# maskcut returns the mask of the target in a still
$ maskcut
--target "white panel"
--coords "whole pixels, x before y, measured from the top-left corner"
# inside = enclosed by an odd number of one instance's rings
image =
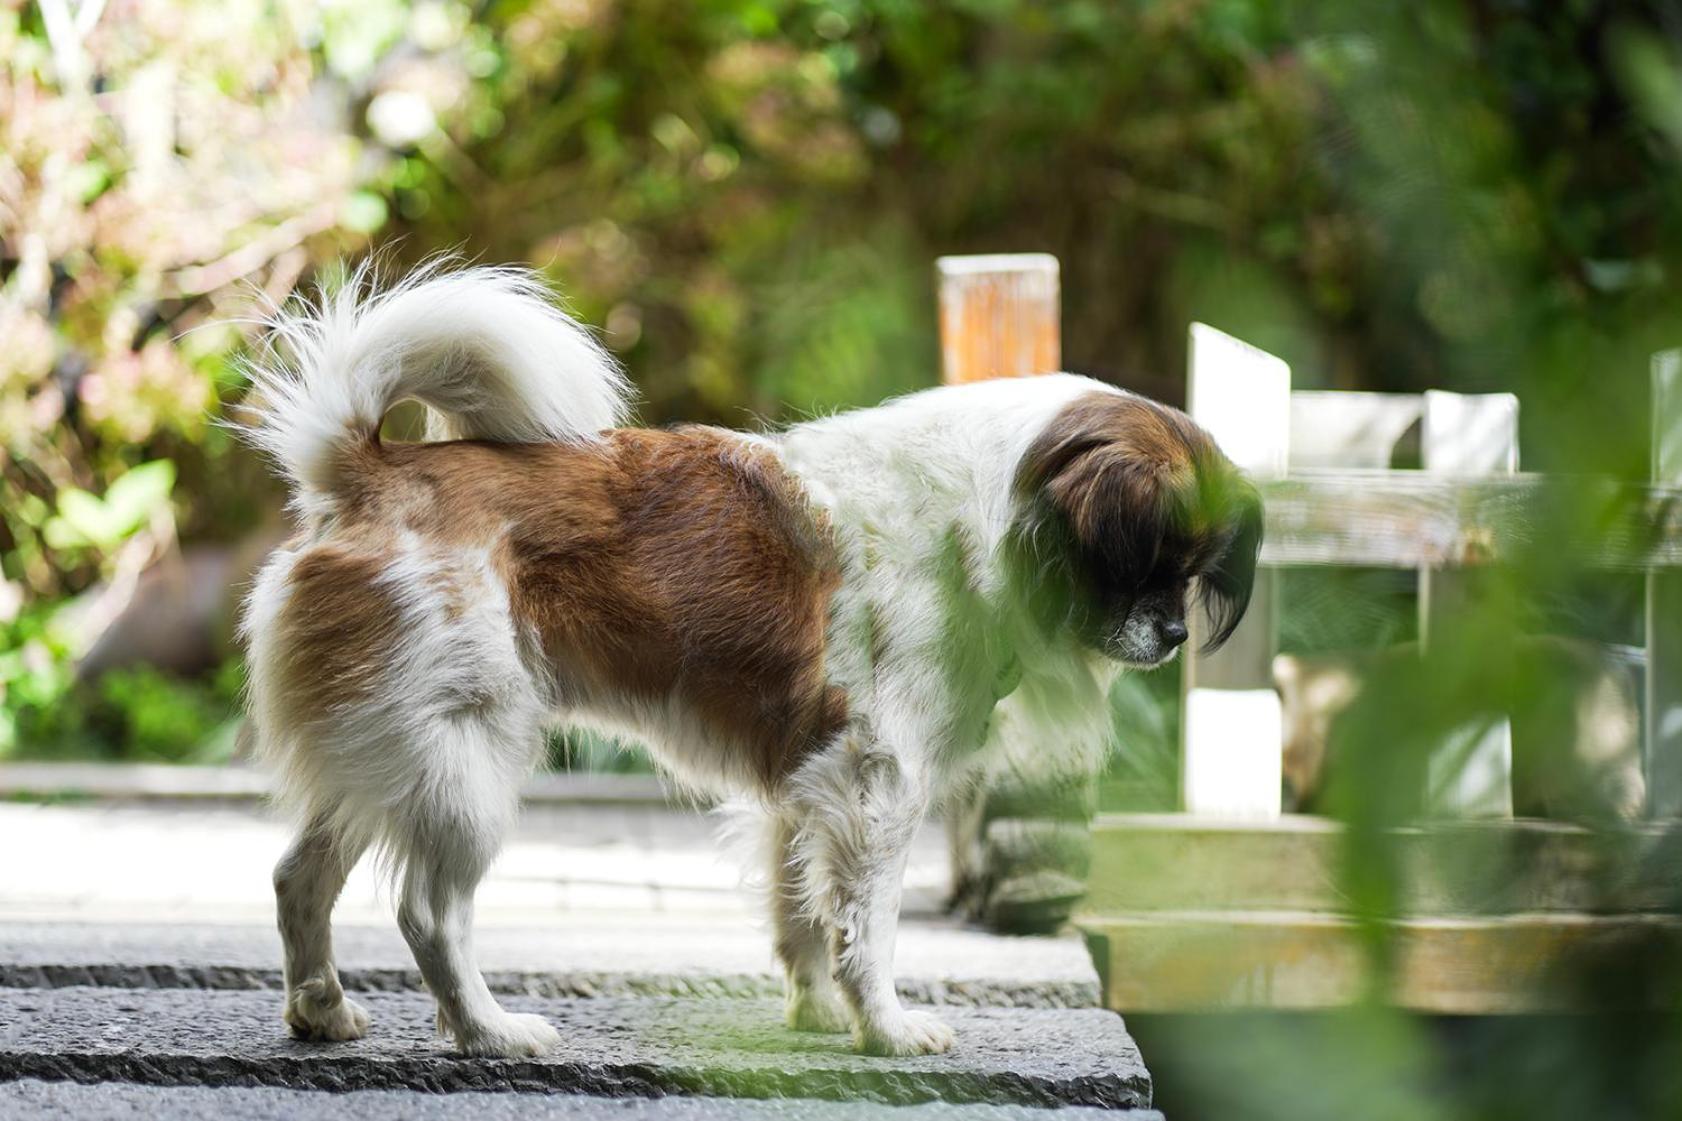
[[[1182,798],[1186,812],[1224,817],[1255,818],[1279,817],[1281,810],[1282,753],[1282,704],[1273,689],[1234,690],[1193,687],[1185,696],[1185,743],[1182,761]]]
[[[1428,761],[1427,806],[1434,815],[1460,818],[1511,818],[1513,814],[1511,787],[1512,763],[1511,724],[1506,718],[1500,718],[1457,728],[1445,743],[1435,749]]]
[[[1682,487],[1682,350],[1668,350],[1655,355],[1652,362],[1652,482],[1661,485]]]
[[[1224,816],[1278,816],[1280,809],[1282,710],[1271,684],[1276,604],[1271,573],[1259,573],[1252,607],[1225,648],[1208,656],[1197,651],[1201,636],[1194,621],[1193,641],[1187,644],[1183,669],[1182,799],[1187,811]],[[1287,470],[1290,427],[1290,369],[1284,361],[1204,324],[1192,324],[1189,333],[1188,410],[1236,464],[1258,479],[1282,477]]]
[[[1290,426],[1290,370],[1282,360],[1205,324],[1195,323],[1190,328],[1188,396],[1188,413],[1214,437],[1227,456],[1256,478],[1281,478],[1287,470]]]
[[[1396,446],[1411,427],[1423,417],[1424,398],[1415,394],[1390,394],[1343,391],[1298,391],[1291,392],[1290,415],[1289,465],[1292,470],[1305,468],[1384,469],[1391,467]]]
[[[1644,739],[1650,814],[1662,817],[1682,817],[1682,570],[1652,570],[1647,575],[1646,617],[1646,702]],[[1652,482],[1662,486],[1682,486],[1682,351],[1672,350],[1655,355],[1652,362]]]
[[[1467,395],[1440,391],[1427,391],[1424,396],[1424,419],[1422,433],[1422,466],[1433,474],[1457,477],[1475,477],[1516,473],[1518,466],[1518,397],[1509,393]]]
[[[1518,401],[1511,393],[1467,395],[1427,390],[1422,431],[1422,468],[1431,474],[1460,478],[1513,474],[1518,469]],[[1463,817],[1512,817],[1512,738],[1510,721],[1505,717],[1458,727],[1428,760],[1427,806],[1438,815]],[[1439,627],[1434,623],[1459,611],[1475,592],[1477,573],[1450,569],[1420,572],[1419,589],[1421,647],[1427,658]]]

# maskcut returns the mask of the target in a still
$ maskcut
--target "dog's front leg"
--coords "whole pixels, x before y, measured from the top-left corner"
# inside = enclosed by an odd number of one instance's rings
[[[930,1013],[905,1010],[894,987],[893,961],[904,874],[911,845],[929,805],[930,783],[925,766],[882,741],[859,733],[818,764],[806,821],[814,848],[808,873],[816,882],[810,884],[829,929],[834,975],[853,1017],[855,1045],[870,1054],[904,1056],[946,1051],[955,1039],[950,1028]]]

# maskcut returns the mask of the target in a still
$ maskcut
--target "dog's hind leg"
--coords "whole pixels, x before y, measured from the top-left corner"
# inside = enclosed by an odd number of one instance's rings
[[[819,911],[830,939],[836,981],[852,1014],[855,1046],[870,1054],[904,1056],[943,1052],[954,1043],[953,1031],[931,1013],[904,1009],[895,990],[893,963],[903,877],[913,841],[929,803],[929,779],[912,758],[895,753],[886,743],[861,732],[812,760],[797,774],[789,800],[801,817],[800,843],[811,902]]]
[[[345,996],[333,961],[330,923],[332,909],[349,874],[363,851],[363,843],[347,838],[333,827],[329,814],[315,814],[301,830],[274,870],[278,925],[284,946],[286,1003],[283,1017],[297,1038],[340,1041],[359,1039],[366,1034],[370,1018],[362,1007]]]
[[[425,791],[403,810],[403,873],[398,922],[438,1008],[440,1027],[452,1036],[459,1051],[468,1055],[516,1057],[540,1055],[559,1042],[559,1033],[538,1015],[506,1013],[495,1000],[477,966],[472,945],[474,894],[517,810],[518,774],[505,771],[491,762],[498,756],[493,728],[470,718],[450,721],[438,734],[448,739],[429,758],[466,765],[430,775]]]
[[[818,1032],[848,1032],[852,1019],[835,980],[828,937],[806,902],[805,879],[796,846],[797,835],[794,824],[781,816],[769,820],[770,902],[775,952],[785,971],[786,1020],[794,1030]]]

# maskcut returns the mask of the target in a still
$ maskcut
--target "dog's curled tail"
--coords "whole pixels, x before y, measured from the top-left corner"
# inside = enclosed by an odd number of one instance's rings
[[[541,280],[527,269],[484,267],[451,270],[434,263],[389,290],[379,291],[370,268],[361,268],[339,289],[278,309],[269,319],[270,332],[262,354],[245,365],[252,387],[249,422],[241,426],[248,441],[271,458],[299,492],[331,495],[350,447],[376,442],[384,415],[401,400],[419,400],[432,411],[428,434],[435,438],[473,438],[504,442],[585,442],[628,418],[630,390],[622,371],[587,329],[560,309]]]

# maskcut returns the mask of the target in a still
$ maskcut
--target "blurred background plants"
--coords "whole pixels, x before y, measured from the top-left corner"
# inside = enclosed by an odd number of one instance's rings
[[[440,250],[543,267],[624,359],[645,394],[644,419],[758,424],[866,402],[932,382],[936,365],[929,261],[940,252],[1035,249],[1063,260],[1066,365],[1173,401],[1180,395],[1185,323],[1199,317],[1282,354],[1309,387],[1515,389],[1524,397],[1527,465],[1641,473],[1645,352],[1677,338],[1674,287],[1682,103],[1673,4],[1435,2],[1389,9],[1239,0],[1128,2],[708,0],[421,0],[6,0],[0,13],[0,624],[0,751],[30,747],[19,731],[67,694],[74,657],[93,643],[146,566],[190,546],[272,532],[277,496],[261,470],[213,421],[242,388],[229,359],[247,343],[257,293],[281,300],[330,262],[385,245],[398,264]],[[1317,608],[1286,628],[1303,634],[1350,614]]]

